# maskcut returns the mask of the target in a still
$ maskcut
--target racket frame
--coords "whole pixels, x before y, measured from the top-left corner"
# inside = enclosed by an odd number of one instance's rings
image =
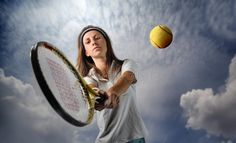
[[[98,96],[98,93],[93,90],[85,81],[82,77],[77,71],[76,69],[71,63],[64,55],[62,52],[52,45],[47,42],[43,41],[40,41],[33,46],[31,50],[31,61],[33,69],[34,72],[39,85],[43,93],[50,104],[57,113],[64,119],[73,125],[81,127],[91,123],[94,114],[95,96]],[[88,102],[88,116],[86,122],[81,122],[74,118],[66,112],[58,102],[54,96],[47,83],[43,75],[43,73],[40,67],[40,66],[37,53],[40,46],[44,46],[58,56],[63,59],[63,61],[67,66],[73,73],[80,84],[87,100]]]

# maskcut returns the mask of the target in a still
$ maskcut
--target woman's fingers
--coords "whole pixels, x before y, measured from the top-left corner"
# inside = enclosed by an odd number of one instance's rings
[[[100,111],[104,109],[106,107],[103,105],[95,104],[95,110],[96,110]]]
[[[111,94],[110,96],[109,94],[107,101],[105,102],[105,106],[108,108],[114,108],[118,106],[119,102],[119,97],[115,94]]]

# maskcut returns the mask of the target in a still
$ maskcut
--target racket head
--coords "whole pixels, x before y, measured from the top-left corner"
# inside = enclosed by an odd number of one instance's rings
[[[55,111],[64,119],[70,123],[76,126],[82,127],[88,124],[92,121],[94,112],[94,101],[93,96],[90,96],[88,86],[71,63],[67,59],[63,54],[63,53],[50,43],[41,41],[36,44],[36,45],[32,47],[31,52],[31,61],[34,73],[41,89],[45,96],[48,101]]]

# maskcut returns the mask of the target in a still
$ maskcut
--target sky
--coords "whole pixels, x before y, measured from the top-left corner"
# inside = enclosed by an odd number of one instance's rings
[[[76,127],[68,123],[59,117],[46,101],[35,79],[30,60],[30,48],[39,41],[48,41],[62,50],[72,63],[75,63],[77,54],[77,37],[82,28],[88,25],[95,25],[104,29],[110,36],[115,54],[121,59],[131,58],[139,65],[137,77],[137,98],[140,112],[148,131],[147,143],[236,143],[236,48],[236,1],[232,0],[177,0],[115,0],[109,1],[99,0],[3,0],[0,3],[0,91],[0,139],[2,143],[66,143],[93,143],[99,131],[94,118],[92,124],[82,128]],[[160,24],[166,25],[172,30],[174,37],[170,46],[165,49],[159,49],[152,47],[149,41],[149,34],[152,28]]]

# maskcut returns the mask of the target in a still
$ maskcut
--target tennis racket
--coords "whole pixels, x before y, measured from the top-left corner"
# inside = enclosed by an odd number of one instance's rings
[[[73,125],[81,127],[87,125],[91,122],[93,118],[95,105],[95,100],[96,102],[99,95],[99,103],[104,103],[106,99],[106,96],[101,96],[91,88],[87,84],[80,75],[75,68],[62,52],[51,44],[46,42],[39,42],[34,46],[32,47],[31,52],[31,59],[32,67],[39,85],[43,93],[50,104],[57,113],[64,119]]]

